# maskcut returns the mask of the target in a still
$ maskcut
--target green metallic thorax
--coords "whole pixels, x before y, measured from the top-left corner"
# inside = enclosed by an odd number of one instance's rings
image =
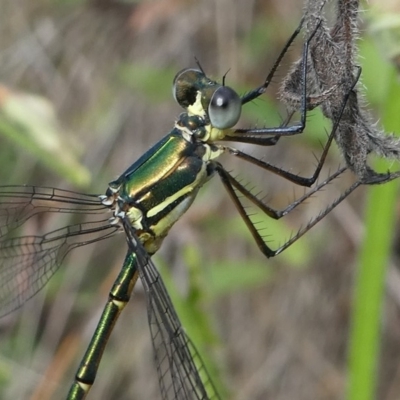
[[[173,130],[139,159],[123,174],[116,180],[110,183],[107,198],[114,198],[114,206],[118,213],[122,212],[127,215],[138,236],[148,253],[152,254],[157,251],[172,225],[182,216],[192,203],[200,188],[213,174],[213,169],[210,161],[221,153],[218,147],[198,140],[186,128],[179,125],[182,121],[180,119]],[[183,122],[187,123],[187,116],[182,114]]]
[[[186,211],[192,203],[202,185],[213,175],[216,164],[214,160],[227,148],[214,142],[223,139],[226,134],[231,131],[230,127],[218,128],[212,125],[209,113],[211,104],[218,117],[224,112],[225,105],[217,99],[213,104],[213,95],[221,89],[230,96],[233,92],[234,100],[240,104],[240,98],[230,89],[222,86],[207,78],[202,71],[188,69],[178,73],[174,81],[175,98],[187,111],[181,114],[173,130],[150,149],[131,166],[116,180],[110,183],[106,195],[102,197],[103,204],[110,206],[114,213],[112,223],[118,224],[122,218],[128,218],[138,237],[149,254],[155,254],[172,226]],[[240,111],[233,122],[235,124],[240,115]],[[219,103],[221,103],[221,112],[219,108]]]

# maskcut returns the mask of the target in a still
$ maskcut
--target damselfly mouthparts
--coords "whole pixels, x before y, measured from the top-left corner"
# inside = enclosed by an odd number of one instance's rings
[[[339,120],[335,124],[314,173],[311,177],[302,177],[258,159],[223,142],[239,142],[264,146],[274,146],[281,136],[295,135],[305,129],[308,40],[303,49],[303,84],[301,120],[298,124],[258,129],[233,129],[240,117],[241,107],[260,96],[267,88],[283,56],[298,33],[300,27],[292,36],[263,84],[242,97],[229,87],[209,79],[202,69],[185,69],[177,74],[174,81],[174,97],[185,110],[178,119],[172,131],[141,157],[116,180],[110,183],[105,195],[86,195],[58,189],[29,186],[3,186],[0,190],[1,239],[0,244],[0,310],[4,315],[19,307],[44,286],[60,266],[65,257],[72,249],[108,238],[121,231],[125,232],[129,249],[121,272],[110,293],[110,297],[68,397],[72,399],[84,398],[93,383],[105,344],[122,309],[129,299],[136,280],[140,276],[147,294],[150,327],[162,395],[166,399],[202,399],[219,397],[194,347],[182,328],[160,277],[150,258],[159,248],[168,231],[189,207],[203,184],[215,174],[220,178],[262,252],[268,257],[275,256],[291,245],[360,184],[355,184],[319,216],[291,239],[277,248],[272,248],[257,229],[245,210],[238,193],[246,198],[268,216],[277,219],[286,215],[342,173],[346,168],[341,169],[283,210],[277,211],[253,194],[226,170],[216,159],[223,153],[227,153],[280,176],[296,184],[308,187],[314,184],[324,163]],[[69,226],[43,234],[21,236],[20,229],[25,222],[49,212],[90,214],[94,220]],[[343,99],[342,112],[346,105],[347,96]]]

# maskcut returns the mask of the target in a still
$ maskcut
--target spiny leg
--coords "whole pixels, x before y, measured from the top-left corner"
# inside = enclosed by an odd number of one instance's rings
[[[254,157],[239,150],[226,146],[224,149],[230,154],[235,156],[276,174],[296,184],[309,187],[315,183],[325,162],[331,144],[335,137],[336,132],[341,121],[342,115],[346,107],[349,98],[361,74],[361,69],[359,66],[357,75],[342,102],[340,111],[338,117],[333,126],[327,142],[324,148],[323,152],[315,170],[311,177],[303,177],[275,166],[269,163]]]
[[[318,25],[304,44],[302,55],[302,81],[300,113],[301,114],[300,121],[296,124],[289,126],[286,123],[279,127],[263,128],[243,128],[237,129],[225,136],[224,140],[263,145],[271,145],[271,140],[276,142],[280,136],[290,136],[302,133],[306,124],[307,102],[307,72],[308,64],[307,60],[309,44],[320,26]],[[295,38],[298,34],[301,28],[302,22],[289,40],[277,60],[263,85],[253,90],[242,98],[242,105],[250,101],[255,99],[264,93],[270,83],[275,72],[280,62]],[[272,139],[270,135],[276,135]],[[265,140],[265,144],[261,143]]]
[[[351,186],[315,218],[308,223],[305,228],[299,230],[295,235],[276,250],[271,249],[266,242],[257,229],[247,213],[244,206],[236,193],[235,189],[262,211],[262,212],[274,219],[279,219],[291,212],[314,194],[322,189],[333,180],[342,174],[348,167],[344,167],[328,177],[325,181],[315,187],[303,196],[293,202],[283,210],[276,210],[266,204],[260,199],[252,193],[224,169],[221,164],[215,163],[215,170],[219,175],[225,187],[261,251],[268,257],[272,257],[278,254],[295,242],[301,237],[359,186],[363,183],[359,180]],[[269,164],[241,152],[231,154],[233,154],[281,176],[295,183],[301,184],[305,182],[303,178],[294,175],[287,171],[282,170]],[[346,105],[349,96],[352,92],[358,80],[361,73],[361,68],[359,68],[358,73],[352,85],[349,89],[343,101],[340,114],[333,127],[323,154],[312,179],[316,180],[324,162],[331,143],[334,138],[337,127],[340,122],[340,118]]]
[[[272,80],[274,75],[280,64],[283,58],[294,41],[300,32],[303,24],[303,18],[300,23],[289,39],[280,53],[274,64],[265,81],[262,85],[246,94],[242,98],[242,104],[245,104],[257,98],[265,92]]]
[[[277,220],[287,215],[296,208],[333,181],[346,171],[348,167],[343,167],[332,174],[324,181],[302,196],[294,201],[285,208],[281,210],[277,210],[269,206],[262,200],[252,193],[235,178],[228,173],[219,163],[215,168],[219,175],[224,186],[231,198],[262,253],[269,258],[275,256],[295,242],[301,237],[359,186],[361,185],[361,181],[356,182],[343,193],[332,203],[316,217],[307,224],[304,228],[300,230],[291,238],[276,250],[271,249],[266,242],[265,238],[262,236],[255,226],[236,192],[238,191],[264,213],[273,219]]]
[[[364,183],[359,180],[354,183],[344,192],[337,198],[327,207],[314,218],[303,228],[302,228],[293,236],[277,249],[275,250],[274,255],[278,255],[294,243],[313,227],[327,215],[346,198],[358,187]]]

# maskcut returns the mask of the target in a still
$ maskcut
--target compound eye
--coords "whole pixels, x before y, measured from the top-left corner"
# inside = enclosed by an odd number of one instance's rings
[[[196,98],[197,90],[196,88],[199,78],[204,75],[201,71],[191,68],[186,68],[177,73],[174,79],[172,91],[175,99],[181,106],[185,108],[194,103]]]
[[[220,86],[214,93],[211,99],[208,109],[208,113],[211,125],[219,129],[225,129],[233,127],[239,120],[241,113],[241,100],[237,93],[232,89],[226,86]]]

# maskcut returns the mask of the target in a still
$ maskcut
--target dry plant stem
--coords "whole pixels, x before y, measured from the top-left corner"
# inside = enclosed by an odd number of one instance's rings
[[[323,10],[327,0],[307,0],[304,13],[304,22],[307,35],[318,27],[317,31],[309,46],[307,86],[308,87],[307,106],[309,110],[320,106],[324,115],[332,121],[337,121],[343,99],[354,81],[354,77],[357,66],[354,61],[357,57],[358,17],[359,0],[338,0],[336,7],[336,20],[331,30],[327,25]],[[363,97],[359,90],[356,88],[351,91],[346,108],[343,113],[334,139],[343,153],[347,165],[359,178],[363,184],[374,184],[387,182],[400,176],[400,171],[383,173],[376,172],[367,163],[367,157],[369,153],[375,153],[385,158],[400,159],[400,140],[392,134],[388,135],[379,130],[363,106],[364,102]],[[299,109],[302,83],[301,74],[301,60],[299,60],[285,79],[281,89],[281,97],[291,111]]]

